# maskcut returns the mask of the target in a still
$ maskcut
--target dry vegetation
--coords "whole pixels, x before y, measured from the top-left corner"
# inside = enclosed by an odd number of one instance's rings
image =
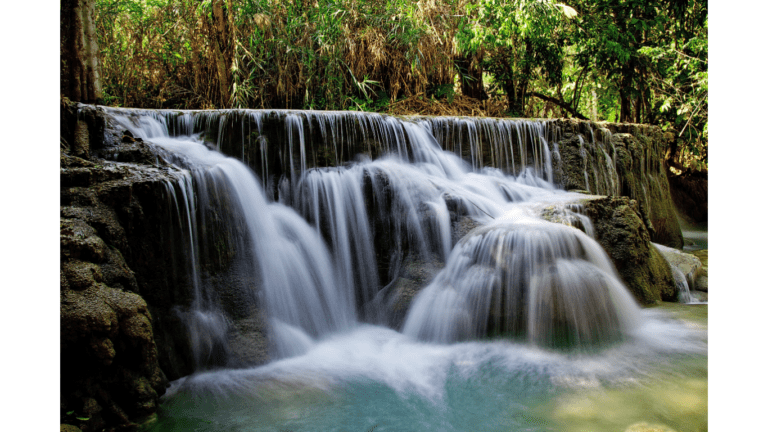
[[[387,112],[391,114],[410,115],[466,116],[487,117],[504,117],[506,114],[506,102],[500,98],[488,99],[483,101],[459,94],[454,95],[451,99],[447,98],[440,100],[426,98],[424,94],[420,93],[393,103],[388,107]]]
[[[239,2],[216,0],[200,3],[187,0],[155,1],[147,5],[117,0],[102,0],[97,9],[97,23],[103,49],[102,65],[108,103],[131,106],[191,108],[236,107],[267,108],[376,109],[396,100],[428,92],[435,86],[453,84],[455,77],[452,53],[457,3],[430,0],[425,2],[344,0],[316,2],[264,0]]]
[[[707,7],[696,0],[658,4],[624,0],[571,0],[567,6],[552,0],[176,0],[95,0],[105,104],[152,108],[274,108],[377,111],[398,114],[549,117],[572,117],[649,123],[680,131],[680,137],[691,144],[684,148],[706,164],[707,120]]]

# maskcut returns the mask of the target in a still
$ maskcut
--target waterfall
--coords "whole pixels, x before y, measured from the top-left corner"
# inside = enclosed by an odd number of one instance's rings
[[[595,241],[577,229],[532,218],[522,213],[514,212],[471,232],[455,247],[443,271],[418,295],[406,318],[404,333],[420,339],[445,343],[496,335],[519,337],[544,346],[576,346],[610,342],[634,327],[639,308],[619,280],[606,254]]]
[[[383,325],[382,298],[398,277],[404,259],[438,262],[443,268],[429,285],[418,293],[407,314],[402,333],[417,339],[443,343],[503,335],[546,347],[599,345],[619,340],[635,326],[638,309],[601,247],[590,236],[593,232],[589,219],[572,203],[576,195],[558,189],[553,183],[553,158],[560,158],[556,143],[559,131],[546,122],[456,118],[404,119],[367,113],[325,113],[271,110],[157,111],[104,108],[117,124],[144,140],[184,173],[167,189],[187,243],[192,302],[182,310],[199,366],[226,350],[226,339],[233,317],[227,313],[220,285],[210,281],[223,270],[235,272],[234,302],[261,306],[268,317],[273,358],[296,356],[309,350],[318,340],[356,327],[361,320]],[[469,217],[481,226],[460,240],[453,238],[453,227],[459,217]],[[543,206],[559,207],[563,224],[547,222],[541,218]]]
[[[209,341],[215,335],[217,341],[222,339],[225,326],[221,315],[212,311],[210,298],[217,297],[211,286],[202,283],[197,275],[199,251],[202,245],[195,239],[214,227],[207,220],[196,228],[195,212],[205,215],[211,213],[230,232],[228,236],[219,235],[219,240],[233,239],[235,244],[231,246],[237,259],[250,259],[250,264],[243,266],[240,276],[256,281],[257,290],[250,291],[251,301],[262,301],[269,317],[275,356],[294,355],[302,351],[299,341],[318,337],[349,328],[356,320],[352,293],[339,290],[338,277],[334,274],[330,252],[318,234],[295,211],[281,204],[268,202],[256,177],[250,169],[240,162],[208,148],[195,136],[169,138],[162,118],[143,117],[138,127],[128,118],[115,116],[116,120],[136,136],[148,139],[163,152],[170,161],[185,169],[185,174],[180,182],[183,193],[173,195],[176,204],[183,208],[188,220],[190,257],[194,292],[193,301],[185,315],[196,359],[208,356]]]

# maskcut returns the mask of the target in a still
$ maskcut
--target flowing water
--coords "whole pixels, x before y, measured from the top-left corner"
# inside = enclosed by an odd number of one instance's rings
[[[558,148],[542,123],[519,121],[496,125],[466,120],[460,133],[445,119],[411,121],[365,114],[284,112],[285,146],[267,146],[265,122],[276,112],[242,111],[240,150],[236,159],[218,152],[229,145],[222,126],[232,117],[220,116],[216,144],[209,141],[216,117],[207,113],[108,110],[118,124],[152,144],[164,158],[179,167],[178,181],[167,188],[188,245],[187,266],[194,291],[192,303],[179,310],[188,326],[199,372],[172,382],[150,431],[299,431],[638,430],[645,423],[681,431],[707,430],[707,315],[679,320],[661,309],[641,310],[620,281],[606,254],[592,237],[590,222],[573,203],[579,196],[559,190],[552,184],[552,160]],[[204,234],[215,226],[224,230],[239,278],[250,281],[240,301],[261,304],[268,321],[271,363],[256,367],[211,369],[211,358],[228,356],[226,336],[232,320],[202,273],[211,243]],[[394,325],[388,305],[405,261],[416,258],[442,268],[414,298],[401,325]],[[365,135],[382,148],[340,166],[347,145]],[[333,144],[332,166],[317,168],[314,138],[318,136]],[[479,226],[460,239],[453,237],[458,214]],[[269,152],[278,152],[286,169],[275,179],[267,163]],[[562,213],[566,224],[548,222],[540,216],[546,207]],[[613,166],[602,188],[617,189]],[[491,151],[481,150],[478,136],[491,137]],[[456,135],[452,148],[441,149],[449,135]],[[469,154],[470,164],[457,156]]]

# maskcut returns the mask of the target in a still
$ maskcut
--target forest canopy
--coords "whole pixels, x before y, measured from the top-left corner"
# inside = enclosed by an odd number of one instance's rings
[[[706,166],[708,130],[708,5],[703,0],[673,0],[662,2],[634,0],[484,0],[94,0],[94,16],[101,69],[102,102],[109,105],[155,108],[285,108],[439,114],[434,107],[469,115],[536,117],[574,117],[594,120],[656,124],[680,137],[689,163]]]

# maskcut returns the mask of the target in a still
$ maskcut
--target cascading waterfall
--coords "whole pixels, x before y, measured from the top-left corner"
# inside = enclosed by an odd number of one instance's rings
[[[185,186],[184,206],[191,211],[195,206],[195,196],[210,197],[228,202],[223,211],[227,212],[227,226],[238,225],[245,238],[240,237],[241,244],[236,248],[242,255],[250,256],[252,261],[248,276],[258,280],[259,293],[253,292],[253,296],[261,295],[270,318],[276,357],[299,354],[307,347],[303,341],[347,328],[356,320],[352,294],[339,289],[327,248],[320,238],[294,211],[278,203],[268,203],[255,176],[245,165],[208,148],[193,137],[169,138],[162,122],[157,119],[144,119],[150,126],[137,129],[128,118],[116,116],[117,121],[137,136],[148,140],[171,154],[171,161],[190,168],[197,189],[194,194]],[[202,297],[210,295],[195,282],[195,294],[188,323],[193,347],[206,346],[204,340],[195,340],[200,333],[197,329],[206,326],[208,320],[220,321],[207,312]],[[190,228],[190,247],[196,249],[194,241],[194,228]],[[200,200],[201,210],[206,211],[205,203]],[[197,257],[194,249],[189,256]]]
[[[228,324],[224,315],[213,298],[211,290],[204,290],[199,262],[200,258],[198,239],[198,226],[195,197],[192,176],[188,171],[182,171],[175,184],[169,182],[167,189],[171,205],[178,217],[188,256],[186,269],[192,286],[192,303],[188,309],[178,308],[176,311],[188,329],[196,368],[201,369],[214,364],[220,364],[226,361],[227,356],[227,339]]]
[[[302,215],[314,226],[317,232],[324,233],[334,254],[335,270],[338,280],[345,292],[356,292],[360,307],[371,301],[375,294],[379,284],[375,254],[363,193],[360,187],[364,173],[362,167],[354,167],[348,170],[331,169],[323,171],[319,170],[312,170],[305,172],[296,188],[296,202]]]
[[[354,120],[368,119],[374,137],[384,141],[384,156],[374,161],[364,160],[346,168],[307,169],[307,149],[312,136],[312,123],[321,125],[321,134],[349,138],[355,132],[338,125],[347,119],[337,112],[323,119],[317,114],[286,112],[284,120],[288,165],[288,190],[279,192],[279,201],[290,203],[315,228],[312,235],[296,214],[277,204],[268,205],[255,179],[242,164],[209,150],[193,137],[196,123],[211,125],[213,117],[187,113],[131,117],[117,111],[113,114],[124,127],[185,159],[183,164],[190,166],[201,189],[223,181],[243,217],[272,325],[298,329],[314,337],[344,328],[356,319],[355,310],[365,313],[381,286],[369,208],[380,215],[412,253],[422,257],[437,256],[447,266],[418,297],[407,315],[404,333],[427,340],[444,342],[502,334],[520,336],[547,346],[563,338],[576,346],[613,340],[628,330],[638,310],[624,290],[607,258],[595,241],[575,229],[543,221],[530,209],[543,202],[558,202],[569,196],[553,188],[551,159],[542,122],[511,123],[482,121],[478,129],[468,119],[451,124],[441,117],[412,123],[357,114]],[[450,208],[487,225],[480,234],[472,234],[452,247]],[[461,147],[444,152],[437,140],[448,141],[446,134],[454,134],[454,143],[466,133],[474,165],[487,153],[497,168],[474,169],[460,158]],[[562,274],[582,281],[580,293],[569,293],[577,288],[554,275]],[[299,255],[312,264],[300,266],[306,273],[287,270]],[[222,123],[233,116],[219,115],[217,149],[222,147]],[[565,313],[562,297],[577,305],[577,313]],[[594,328],[577,314],[588,311],[598,327]],[[277,350],[283,355],[302,352],[300,348],[281,347]],[[324,236],[332,255],[328,258],[318,235]],[[595,299],[600,299],[602,310],[589,310]],[[490,152],[482,149],[481,135],[486,138]],[[308,244],[294,248],[296,236]],[[544,301],[541,292],[561,300]],[[169,130],[187,134],[169,138]],[[517,173],[517,177],[504,174],[500,168]],[[517,142],[517,151],[503,142]],[[302,340],[285,332],[285,339]],[[258,120],[257,133],[265,133]],[[202,310],[197,299],[192,308]],[[275,209],[265,214],[264,207]],[[550,287],[541,287],[544,279]],[[262,117],[251,112],[250,118]]]
[[[215,352],[226,352],[226,335],[231,323],[214,282],[210,256],[221,253],[243,287],[236,301],[256,303],[268,318],[273,362],[260,367],[202,372],[176,382],[166,396],[168,412],[187,413],[161,421],[153,431],[194,427],[203,430],[367,430],[376,425],[359,419],[388,418],[381,430],[559,430],[527,421],[531,407],[574,383],[620,384],[670,352],[706,353],[699,336],[663,320],[652,320],[652,332],[594,236],[590,220],[574,202],[579,195],[559,190],[553,183],[552,159],[558,158],[557,131],[545,122],[438,118],[408,120],[365,113],[328,113],[272,110],[157,111],[104,108],[118,124],[149,143],[183,173],[167,190],[190,252],[187,265],[194,294],[185,316],[200,369]],[[388,329],[385,302],[402,294],[402,268],[415,259],[443,267],[413,298],[401,329]],[[454,229],[463,217],[478,225],[460,240],[454,237]],[[595,187],[616,190],[615,169]],[[560,224],[542,219],[545,208]],[[612,165],[616,150],[602,151]]]
[[[638,307],[620,282],[605,252],[591,239],[579,230],[563,225],[549,223],[514,212],[468,234],[454,249],[444,269],[415,300],[405,324],[404,333],[421,339],[446,343],[495,335],[520,336],[543,346],[584,346],[589,344],[609,342],[632,330],[637,324]]]

